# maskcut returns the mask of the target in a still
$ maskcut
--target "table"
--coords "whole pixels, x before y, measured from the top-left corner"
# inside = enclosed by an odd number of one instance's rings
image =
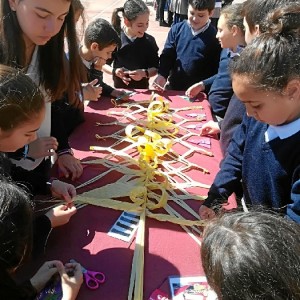
[[[89,269],[103,272],[106,276],[106,281],[98,290],[92,291],[83,284],[78,296],[79,300],[101,299],[112,300],[122,300],[127,298],[133,252],[135,246],[133,240],[130,244],[108,236],[107,233],[120,215],[120,211],[89,205],[80,209],[67,225],[54,229],[49,238],[45,255],[34,262],[29,269],[33,269],[45,260],[59,259],[66,262],[73,258]],[[194,241],[179,225],[147,219],[146,226],[145,251],[144,299],[148,299],[152,292],[159,287],[168,293],[168,285],[167,278],[171,275],[180,275],[184,276],[203,275],[200,259],[200,248]],[[116,117],[107,113],[116,110],[110,100],[106,98],[96,102],[90,102],[85,111],[86,121],[75,130],[71,137],[70,141],[76,157],[86,160],[97,157],[103,157],[103,153],[92,152],[88,149],[92,145],[108,146],[112,143],[109,138],[99,141],[94,138],[96,133],[103,135],[111,134],[117,129],[113,126],[95,126],[96,122],[105,123],[115,121]],[[211,184],[219,167],[219,163],[222,157],[220,147],[217,139],[211,138],[211,150],[215,156],[209,157],[198,153],[188,159],[208,169],[211,174],[204,174],[197,170],[190,170],[189,176],[207,184]],[[184,93],[173,91],[167,91],[164,95],[171,103],[171,107],[178,108],[203,105],[203,111],[195,110],[179,112],[183,115],[193,112],[205,113],[208,119],[212,119],[208,103],[204,96],[198,101],[191,103],[180,97]],[[96,166],[85,166],[83,175],[76,184],[81,183],[103,171]],[[98,182],[86,187],[85,190],[111,183],[118,179],[118,174],[111,174],[104,177]],[[149,99],[150,92],[141,90],[132,98],[137,101]],[[199,201],[191,200],[187,203],[197,211],[200,205]],[[207,195],[207,190],[201,188],[194,191],[203,195]],[[176,151],[182,151],[181,147],[176,147]]]

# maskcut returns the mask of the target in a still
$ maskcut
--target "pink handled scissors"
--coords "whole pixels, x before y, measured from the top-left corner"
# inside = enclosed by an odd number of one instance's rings
[[[101,272],[96,272],[85,269],[82,265],[81,267],[82,271],[87,287],[91,289],[96,289],[100,286],[99,285],[105,282],[105,275]],[[73,259],[71,259],[70,261],[71,263],[75,263],[77,262]]]

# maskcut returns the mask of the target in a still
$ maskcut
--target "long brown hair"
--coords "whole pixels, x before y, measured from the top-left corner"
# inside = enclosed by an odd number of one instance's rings
[[[65,0],[71,2],[69,12],[66,17],[59,33],[53,37],[47,44],[39,47],[38,60],[39,58],[39,68],[40,82],[51,97],[52,101],[59,99],[66,93],[70,103],[76,106],[81,105],[77,92],[81,91],[81,82],[86,82],[86,75],[79,55],[76,34],[76,28],[74,22],[74,17],[73,0]],[[0,63],[19,68],[25,68],[25,43],[22,37],[22,32],[15,12],[11,10],[8,0],[1,1],[0,16]],[[69,59],[67,59],[64,50],[64,36],[66,39],[69,51]]]

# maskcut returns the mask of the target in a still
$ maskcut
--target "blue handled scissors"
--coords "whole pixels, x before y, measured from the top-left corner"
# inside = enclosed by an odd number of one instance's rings
[[[82,271],[85,281],[86,284],[89,289],[96,289],[100,286],[99,285],[105,282],[105,275],[101,272],[97,272],[88,270],[81,266]],[[73,259],[71,259],[70,261],[71,263],[75,263],[77,262]]]

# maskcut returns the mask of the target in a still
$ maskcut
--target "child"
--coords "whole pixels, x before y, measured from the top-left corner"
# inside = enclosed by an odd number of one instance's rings
[[[156,75],[159,61],[158,52],[158,47],[154,37],[146,33],[149,23],[149,9],[143,0],[127,0],[123,7],[115,9],[112,15],[112,25],[120,35],[121,39],[121,46],[113,56],[113,68],[110,68],[110,72],[113,76],[114,84],[115,88],[148,89],[149,85],[149,78]],[[121,20],[118,14],[122,12],[124,20],[124,26],[121,30]]]
[[[172,26],[170,30],[163,50],[160,59],[159,74],[154,81],[154,89],[163,90],[168,78],[168,85],[166,88],[174,90],[185,90],[196,82],[202,81],[208,90],[213,81],[214,77],[210,77],[217,73],[220,56],[220,47],[216,38],[216,29],[210,23],[210,18],[212,15],[215,4],[215,0],[189,0],[188,20],[179,23]]]
[[[228,65],[232,57],[238,54],[241,48],[245,46],[244,30],[242,9],[244,5],[238,4],[233,5],[228,5],[221,10],[220,16],[217,27],[218,29],[216,37],[219,41],[223,50],[222,49],[219,65],[218,73],[211,87],[208,98],[213,114],[220,118],[224,118],[225,113],[233,93],[230,75],[228,69]],[[185,94],[191,98],[196,97],[202,90],[203,86],[203,82],[199,82],[188,88]],[[209,133],[214,134],[215,132]]]
[[[225,156],[227,152],[228,146],[236,129],[239,126],[246,111],[245,106],[234,94],[229,102],[226,112],[223,119],[219,123],[212,121],[206,123],[202,126],[200,134],[203,135],[207,135],[216,134],[220,132],[220,144],[223,155]],[[250,43],[256,36],[265,31],[263,24],[266,18],[267,14],[276,8],[286,3],[290,3],[296,0],[248,0],[243,6],[243,10],[242,14],[244,17],[244,27],[246,30],[245,34],[247,42]],[[250,31],[254,33],[249,35],[249,28],[246,21],[247,18],[252,25]],[[260,28],[260,30],[255,30],[255,28]]]
[[[204,230],[201,248],[201,258],[203,267],[209,284],[215,291],[219,299],[226,300],[254,299],[261,300],[286,300],[299,299],[300,291],[300,246],[299,225],[289,221],[277,215],[264,212],[253,212],[244,213],[242,212],[234,213],[228,213],[208,223]]]
[[[37,137],[37,132],[44,119],[45,113],[45,105],[42,94],[29,77],[18,71],[0,64],[0,152],[13,152],[27,144],[33,142]],[[25,184],[34,195],[35,191],[34,187],[35,180],[39,182],[41,190],[44,190],[62,198],[69,202],[76,196],[76,191],[73,185],[65,183],[56,179],[50,183],[47,174],[42,174],[44,179],[33,177],[28,178],[24,177],[17,180]],[[1,173],[7,176],[11,175],[15,178],[14,173],[18,173],[17,167],[12,166],[4,159],[2,159],[3,166],[0,165]]]
[[[272,13],[266,26],[267,31],[259,36],[245,48],[238,59],[234,60],[231,69],[233,88],[238,98],[245,104],[248,116],[244,116],[242,123],[237,129],[229,146],[227,155],[224,160],[205,201],[199,211],[201,218],[205,219],[215,217],[212,207],[223,202],[239,187],[242,179],[243,195],[246,204],[259,205],[281,210],[294,220],[300,222],[298,198],[291,199],[291,192],[293,183],[299,179],[300,151],[299,145],[300,130],[300,61],[299,52],[300,8],[297,2],[289,7],[280,9]]]
[[[83,281],[81,267],[79,264],[75,263],[63,265],[59,260],[45,262],[35,275],[29,280],[20,285],[17,284],[11,276],[16,270],[26,259],[30,254],[32,248],[33,230],[32,226],[33,222],[33,213],[31,204],[27,196],[23,190],[12,183],[5,180],[5,178],[0,178],[0,218],[1,222],[0,239],[0,298],[12,300],[29,299],[35,299],[37,293],[41,291],[54,274],[59,273],[61,280],[61,286],[63,293],[63,299],[75,299],[79,291],[81,285]],[[67,274],[71,271],[74,275],[71,277]],[[40,221],[39,225],[43,224]]]
[[[84,43],[80,47],[79,52],[83,62],[86,67],[88,71],[88,80],[91,81],[97,79],[97,83],[102,87],[102,95],[107,96],[118,97],[124,95],[124,91],[117,90],[108,85],[103,82],[103,73],[101,70],[104,64],[106,64],[107,60],[111,59],[113,51],[115,50],[120,41],[119,37],[117,33],[107,20],[99,18],[90,23],[87,28],[85,32],[84,39]]]
[[[63,130],[64,121],[58,112],[51,115],[51,102],[61,98],[67,93],[69,104],[84,109],[79,96],[81,89],[80,82],[86,82],[81,69],[82,64],[78,53],[72,1],[66,0],[43,1],[31,0],[14,1],[4,0],[1,5],[0,18],[0,63],[24,69],[44,92],[46,107],[46,117],[38,133],[38,139],[29,145],[29,151],[26,155],[26,159],[21,155],[24,149],[17,153],[13,162],[24,169],[24,174],[20,174],[20,177],[28,177],[35,172],[39,174],[49,172],[50,166],[50,160],[44,158],[55,154],[52,150],[56,150],[58,154],[58,165],[64,175],[73,179],[79,177],[83,170],[80,161],[75,158],[68,143],[68,136]],[[64,39],[65,35],[68,43],[69,53],[69,61],[66,60],[64,53]]]

